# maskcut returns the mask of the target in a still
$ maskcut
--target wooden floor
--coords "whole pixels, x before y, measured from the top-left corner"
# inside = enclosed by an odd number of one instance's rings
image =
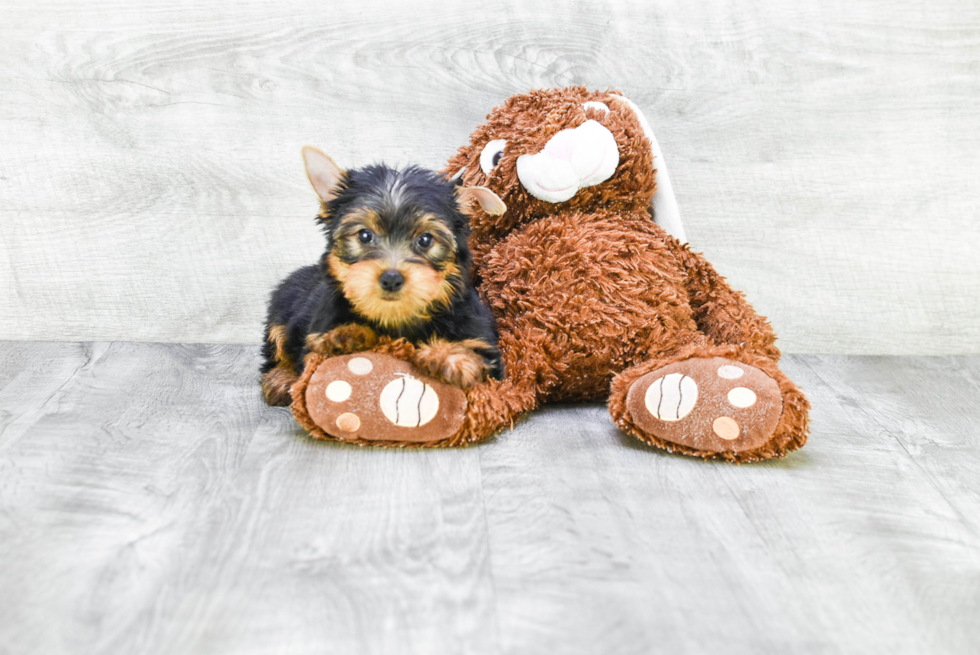
[[[267,408],[258,399],[256,348],[240,346],[0,342],[0,654],[115,653],[514,653],[977,653],[980,631],[980,358],[787,356],[784,367],[812,398],[814,430],[808,447],[782,461],[739,467],[672,456],[641,445],[615,429],[601,405],[544,408],[514,430],[476,448],[433,451],[374,450],[316,442],[305,437],[285,409]]]

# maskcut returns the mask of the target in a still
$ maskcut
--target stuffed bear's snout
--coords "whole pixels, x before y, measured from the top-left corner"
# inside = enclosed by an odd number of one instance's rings
[[[576,128],[561,130],[550,139],[542,150],[536,154],[521,155],[517,160],[517,173],[522,186],[534,197],[550,203],[559,203],[572,198],[579,189],[596,185],[610,178],[619,164],[619,149],[611,132],[599,122],[591,119]]]

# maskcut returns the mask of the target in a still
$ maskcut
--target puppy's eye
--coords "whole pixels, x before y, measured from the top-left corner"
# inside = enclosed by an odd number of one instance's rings
[[[484,174],[489,175],[492,169],[499,164],[506,146],[506,140],[500,139],[496,139],[487,143],[480,155],[480,164]]]
[[[416,242],[418,246],[421,250],[426,250],[430,248],[434,240],[433,236],[428,233],[423,233],[417,238]]]
[[[374,234],[371,230],[365,229],[361,229],[357,234],[358,241],[362,244],[371,244],[374,240]]]

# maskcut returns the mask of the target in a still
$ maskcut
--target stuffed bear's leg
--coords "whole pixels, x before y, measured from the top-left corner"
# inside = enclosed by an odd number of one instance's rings
[[[465,391],[425,376],[413,363],[420,352],[404,340],[382,339],[373,350],[340,357],[324,357],[314,354],[308,355],[302,377],[292,388],[294,417],[315,437],[369,445],[430,447],[437,446],[454,446],[477,442],[513,424],[537,404],[536,378],[525,365],[531,358],[506,363],[508,376],[502,381],[492,380],[478,384]]]
[[[465,420],[461,429],[453,438],[461,443],[472,443],[480,441],[505,429],[512,428],[522,416],[536,407],[538,403],[536,392],[530,385],[523,385],[518,381],[509,378],[499,382],[495,380],[475,386],[467,391],[467,408]]]
[[[732,288],[707,260],[685,247],[678,245],[675,254],[680,261],[686,273],[684,285],[689,295],[689,300],[699,332],[713,344],[738,346],[747,352],[761,355],[777,363],[780,358],[780,351],[775,344],[777,336],[766,318],[758,314],[742,293]]]
[[[781,457],[806,443],[809,405],[801,391],[778,369],[779,351],[775,345],[776,337],[768,321],[757,313],[740,292],[733,290],[704,258],[678,243],[675,254],[686,272],[685,285],[698,329],[689,343],[667,353],[660,353],[616,376],[611,387],[610,410],[615,421],[624,430],[653,445],[691,455],[740,462]]]
[[[781,457],[805,444],[807,435],[808,403],[800,390],[779,369],[773,360],[743,347],[694,344],[653,358],[618,374],[612,382],[609,403],[610,413],[620,428],[646,442],[671,451],[706,458],[719,458],[734,462],[745,462]]]

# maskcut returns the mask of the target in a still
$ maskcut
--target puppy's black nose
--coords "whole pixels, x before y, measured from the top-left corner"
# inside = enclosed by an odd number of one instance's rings
[[[403,274],[393,268],[384,272],[379,278],[379,282],[383,290],[389,292],[395,292],[401,289],[405,282],[405,278]]]

